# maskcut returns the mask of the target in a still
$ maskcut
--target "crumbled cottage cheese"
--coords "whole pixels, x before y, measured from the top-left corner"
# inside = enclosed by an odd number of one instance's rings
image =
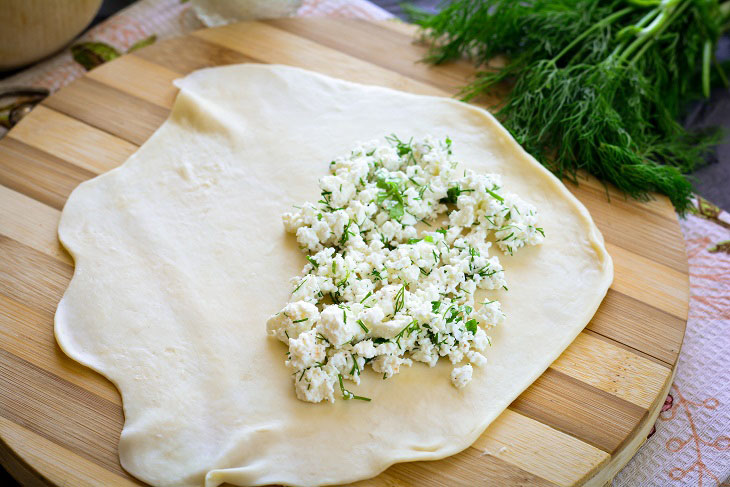
[[[467,364],[460,367],[455,367],[450,374],[451,380],[455,387],[460,388],[464,387],[472,380],[473,369],[471,364]]]
[[[442,356],[455,365],[450,378],[455,387],[462,388],[472,379],[473,367],[487,367],[486,349],[492,342],[486,331],[502,322],[505,317],[498,301],[474,302],[476,290],[508,289],[499,257],[489,255],[491,235],[501,251],[511,254],[526,245],[540,244],[545,234],[537,225],[536,209],[515,195],[502,190],[500,176],[456,169],[449,138],[439,142],[430,137],[406,143],[392,135],[383,145],[375,141],[356,147],[349,156],[331,161],[330,174],[320,179],[321,199],[282,216],[286,230],[295,235],[308,260],[300,276],[293,278],[290,302],[267,322],[267,332],[289,346],[287,366],[292,370],[297,398],[308,402],[333,401],[336,385],[345,399],[371,400],[345,389],[344,379],[360,384],[360,376],[367,364],[385,380],[416,361],[433,367]]]

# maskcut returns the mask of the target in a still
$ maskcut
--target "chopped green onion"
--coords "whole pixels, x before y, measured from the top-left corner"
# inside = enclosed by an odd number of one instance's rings
[[[361,319],[358,319],[357,322],[358,325],[362,328],[365,333],[369,333],[369,330],[365,325]]]

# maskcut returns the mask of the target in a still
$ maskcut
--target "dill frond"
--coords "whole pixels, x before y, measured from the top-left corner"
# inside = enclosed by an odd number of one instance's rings
[[[435,64],[465,56],[481,69],[460,95],[466,101],[491,92],[507,83],[511,89],[496,115],[521,145],[558,176],[575,181],[579,169],[611,183],[630,196],[642,200],[650,198],[653,191],[668,196],[680,214],[689,208],[693,188],[686,175],[706,162],[707,155],[720,138],[717,130],[687,131],[678,121],[689,101],[708,95],[711,85],[727,84],[725,69],[715,61],[712,53],[721,34],[730,28],[730,1],[704,0],[530,0],[457,0],[435,15],[418,14],[416,19],[431,47],[426,60]],[[499,54],[508,59],[504,67],[494,68],[487,63]]]

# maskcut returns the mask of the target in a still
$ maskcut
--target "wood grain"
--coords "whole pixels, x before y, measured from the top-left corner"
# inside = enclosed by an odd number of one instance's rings
[[[108,87],[112,87],[122,92],[167,109],[171,108],[178,90],[173,84],[174,80],[182,76],[180,73],[158,65],[135,56],[123,56],[118,63],[102,65],[88,73],[87,78],[97,81]],[[151,75],[141,78],[136,75],[140,72],[146,72]]]
[[[68,116],[44,106],[37,106],[33,113],[33,117],[25,117],[7,137],[34,147],[54,156],[66,161],[72,161],[75,165],[95,174],[100,174],[116,167],[136,150],[137,146],[101,130],[97,129]]]
[[[141,145],[165,119],[170,110],[142,99],[128,94],[87,77],[83,77],[44,100],[43,105],[70,116],[91,126],[112,134],[136,145]]]
[[[305,37],[321,45],[334,49],[383,68],[399,73],[410,78],[441,89],[448,93],[454,93],[464,85],[464,80],[473,75],[473,69],[467,61],[457,61],[447,65],[435,66],[424,63],[402,63],[401,59],[417,59],[423,54],[423,48],[414,44],[412,36],[389,29],[383,24],[364,21],[354,21],[357,25],[359,34],[368,36],[368,43],[343,43],[342,39],[350,35],[351,23],[334,23],[325,19],[314,19],[310,21],[293,23],[283,19],[267,20],[265,23],[301,37]]]
[[[613,201],[611,205],[606,205],[606,192],[583,186],[579,192],[581,201],[591,213],[592,217],[602,222],[604,237],[608,243],[617,245],[633,253],[674,269],[681,273],[687,273],[687,267],[684,243],[676,223],[676,216],[669,222],[666,217],[643,210],[635,205],[619,199]],[[648,241],[652,241],[652,245],[647,245]]]
[[[4,295],[0,295],[0,324],[4,328],[0,334],[4,349],[16,356],[44,370],[52,370],[55,375],[62,379],[78,386],[97,396],[121,406],[121,399],[115,387],[107,380],[100,375],[96,374],[89,375],[87,369],[80,364],[70,361],[56,344],[52,333],[48,333],[53,328],[53,314],[30,308]],[[52,354],[46,351],[53,350]]]
[[[174,38],[156,45],[151,49],[143,49],[135,52],[131,57],[139,57],[165,68],[182,73],[188,73],[202,68],[242,63],[261,62],[238,51],[191,36],[178,38]]]
[[[645,409],[635,404],[600,390],[589,384],[568,376],[550,367],[537,381],[513,402],[509,408],[574,437],[609,453],[614,453],[620,445],[642,419]]]
[[[393,477],[399,480],[401,485],[413,485],[417,486],[430,485],[469,486],[490,484],[508,486],[541,487],[555,487],[555,484],[541,477],[521,469],[515,465],[495,456],[482,454],[471,447],[459,454],[434,462],[415,462],[398,464],[390,468],[387,472]]]
[[[387,70],[369,62],[348,55],[338,50],[332,49],[307,39],[263,23],[252,23],[205,30],[196,32],[192,35],[240,52],[255,59],[269,63],[284,64],[305,68],[317,66],[319,72],[357,82],[378,85],[425,95],[447,96],[450,94],[431,85],[414,80],[395,71]]]
[[[83,168],[12,138],[7,137],[0,146],[0,184],[55,208],[60,210],[72,190],[81,182],[91,178],[94,174]]]
[[[69,265],[73,264],[70,256],[60,244],[57,237],[57,229],[60,216],[59,211],[38,201],[12,190],[5,186],[0,186],[0,199],[3,203],[0,207],[0,228],[5,236],[42,252]]]
[[[646,408],[651,406],[670,372],[668,367],[658,364],[633,353],[582,332],[571,345],[550,367],[555,370],[633,404]]]
[[[685,321],[688,314],[689,286],[687,274],[658,263],[653,260],[634,253],[618,245],[606,242],[606,247],[614,262],[614,282],[611,288],[668,313]]]
[[[59,245],[56,232],[60,212],[68,195],[79,183],[118,166],[164,122],[176,92],[171,81],[198,68],[244,62],[282,63],[307,68],[337,77],[419,93],[452,96],[474,73],[465,61],[436,67],[417,62],[426,50],[413,41],[414,28],[404,24],[285,19],[228,26],[162,42],[105,64],[49,98],[0,141],[0,428],[0,461],[35,485],[142,485],[124,472],[118,462],[117,443],[123,420],[120,398],[114,386],[104,378],[65,357],[53,338],[53,313],[73,273],[72,259]],[[610,478],[630,457],[657,411],[676,365],[686,323],[688,296],[687,261],[676,215],[666,197],[642,203],[628,199],[591,177],[581,178],[579,185],[566,185],[587,206],[604,236],[616,267],[616,279],[597,313],[575,342],[466,450],[444,460],[394,465],[376,478],[357,483],[362,486],[461,485],[575,486]]]
[[[26,456],[30,464],[40,467],[49,481],[36,484],[46,486],[63,486],[100,485],[126,487],[146,485],[141,482],[126,475],[120,476],[99,465],[28,429],[0,416],[0,436],[7,439],[11,444],[23,444]],[[33,481],[32,472],[28,472],[24,486],[28,486]],[[17,470],[10,470],[15,476]]]
[[[568,181],[564,181],[569,190],[577,194],[582,195],[582,191],[587,188],[595,191],[604,195],[611,205],[635,205],[636,201],[630,199],[613,186],[607,186],[593,176],[586,173],[579,173],[577,182]],[[669,199],[655,195],[648,200],[641,202],[641,211],[651,213],[662,216],[677,226],[677,230],[679,230],[676,212]],[[671,232],[674,226],[670,226]]]
[[[656,358],[671,366],[675,365],[677,361],[686,323],[686,319],[679,318],[637,299],[632,298],[613,289],[609,289],[607,295],[591,321],[587,326],[587,329],[612,339],[634,350],[639,351]]]
[[[610,455],[603,451],[535,420],[508,409],[490,425],[486,431],[472,446],[484,454],[498,457],[519,467],[523,470],[532,473],[561,486],[572,486],[608,462]],[[561,451],[561,455],[555,455],[551,450]]]

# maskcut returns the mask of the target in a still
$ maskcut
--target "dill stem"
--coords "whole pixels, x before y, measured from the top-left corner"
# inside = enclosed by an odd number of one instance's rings
[[[710,70],[712,54],[712,40],[708,39],[704,42],[703,49],[702,72],[702,86],[703,94],[706,98],[710,98]]]
[[[594,24],[588,29],[583,32],[564,48],[563,50],[550,60],[550,63],[554,65],[560,58],[566,54],[580,42],[594,31],[612,23],[633,10],[633,7],[627,7],[618,11]]]
[[[724,32],[730,29],[730,0],[726,0],[720,3],[719,7],[720,11],[721,21],[720,32]],[[717,72],[720,76],[720,80],[722,80],[722,85],[726,88],[730,87],[730,83],[727,78],[727,76],[724,69],[722,69],[722,65],[716,60],[713,52],[712,57],[715,62],[715,68],[717,68]],[[703,74],[704,77],[704,71]]]
[[[656,6],[660,4],[662,0],[628,0],[629,3],[642,7]]]
[[[659,8],[655,8],[650,11],[636,23],[623,29],[617,34],[617,38],[622,38],[622,32],[628,29],[637,29],[640,31],[646,24],[652,20],[659,14],[660,10]],[[627,45],[628,41],[624,40],[616,47],[609,57],[612,58],[618,55]]]
[[[635,63],[652,44],[666,28],[670,26],[676,19],[693,1],[690,0],[678,6],[674,11],[656,31],[652,33],[651,38],[632,59],[629,64],[631,65]],[[626,59],[623,55],[621,59]]]
[[[671,22],[675,18],[675,14],[679,11],[683,10],[691,2],[686,2],[682,4],[677,9],[677,4],[681,4],[681,0],[664,0],[660,6],[661,11],[648,26],[643,29],[637,37],[623,52],[619,58],[619,62],[625,61],[635,50],[644,45],[640,53],[644,51],[648,42],[649,45]],[[638,58],[636,57],[630,62],[632,63]]]

